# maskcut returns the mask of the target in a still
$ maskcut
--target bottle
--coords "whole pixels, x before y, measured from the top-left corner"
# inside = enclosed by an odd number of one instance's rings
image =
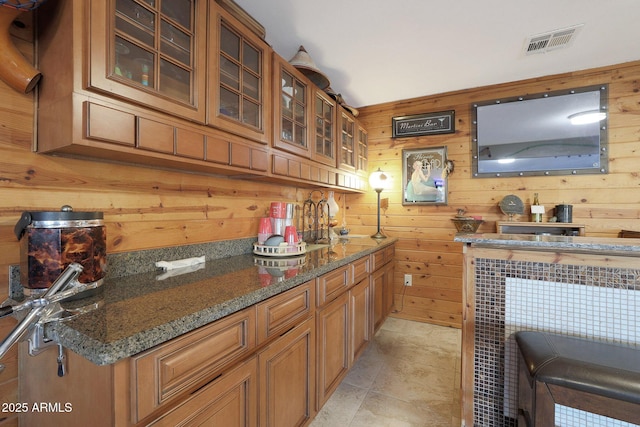
[[[141,82],[144,86],[148,86],[149,85],[149,81],[148,72],[149,68],[148,65],[144,64],[142,67],[142,71]]]
[[[531,218],[532,222],[542,222],[542,217],[541,208],[539,204],[538,193],[534,193],[534,198],[533,203],[531,209]]]

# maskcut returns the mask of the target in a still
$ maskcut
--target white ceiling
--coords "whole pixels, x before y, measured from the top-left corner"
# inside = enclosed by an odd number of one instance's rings
[[[347,104],[357,107],[542,76],[626,62],[640,59],[640,0],[438,0],[235,0],[238,4],[266,28],[266,41],[285,59],[290,60],[302,44],[318,67],[330,79],[332,90],[342,94]],[[569,47],[542,54],[524,55],[525,40],[530,36],[580,24],[585,24]]]

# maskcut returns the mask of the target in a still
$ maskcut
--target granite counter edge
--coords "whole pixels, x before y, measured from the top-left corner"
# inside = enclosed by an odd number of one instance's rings
[[[595,237],[551,236],[540,236],[520,235],[516,236],[496,234],[457,234],[454,238],[455,242],[470,244],[477,247],[482,247],[506,249],[553,250],[580,252],[602,254],[633,256],[640,256],[640,239],[630,239]]]
[[[46,336],[97,365],[108,365],[142,352],[234,313],[256,304],[279,294],[377,251],[394,243],[398,240],[391,237],[374,247],[364,249],[356,253],[326,264],[312,270],[271,286],[256,291],[174,320],[148,330],[111,342],[102,342],[86,335],[63,322],[59,322],[47,324],[45,328]]]

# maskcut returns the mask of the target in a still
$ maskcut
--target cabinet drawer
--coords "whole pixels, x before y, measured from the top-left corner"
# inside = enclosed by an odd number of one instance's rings
[[[204,144],[205,138],[204,134],[180,128],[176,128],[176,154],[181,156],[203,160],[204,158]]]
[[[325,274],[322,276],[317,278],[317,306],[320,306],[334,299],[348,288],[349,284],[349,266],[347,265]]]
[[[384,265],[385,263],[385,251],[386,250],[382,249],[375,252],[370,255],[371,261],[371,267],[372,271],[374,271],[378,269]]]
[[[360,259],[355,261],[350,264],[351,272],[351,278],[352,276],[351,284],[355,284],[359,282],[368,276],[371,271],[370,267],[371,263],[369,255]]]
[[[269,299],[257,305],[257,320],[258,326],[257,339],[259,345],[274,336],[284,332],[310,315],[314,305],[314,292],[311,280],[310,281]]]
[[[233,370],[225,373],[195,393],[174,409],[168,412],[160,418],[146,425],[157,427],[166,427],[199,425],[222,426],[243,426],[252,427],[257,425],[257,407],[255,403],[258,397],[257,388],[257,361],[255,357],[243,363]]]
[[[175,132],[173,126],[163,123],[157,122],[140,117],[138,117],[138,148],[159,152],[174,154],[174,149]]]
[[[385,257],[385,263],[393,260],[395,255],[395,245],[391,245],[384,249]]]
[[[255,309],[252,307],[217,321],[132,358],[132,406],[134,410],[134,421],[136,422],[147,416],[157,408],[184,392],[191,391],[209,381],[214,375],[239,356],[246,354],[255,347]]]
[[[251,166],[251,151],[250,147],[244,145],[231,143],[231,153],[230,162],[231,166],[235,166],[244,168],[249,169]]]
[[[254,170],[265,172],[268,170],[268,163],[269,155],[265,150],[253,149],[251,151],[251,169]]]
[[[228,165],[230,162],[230,142],[222,139],[213,137],[211,136],[207,136],[206,147],[206,161],[213,162]]]
[[[135,146],[135,116],[131,114],[100,105],[88,102],[84,102],[85,118],[85,135],[87,139],[104,141],[114,143],[130,146]]]

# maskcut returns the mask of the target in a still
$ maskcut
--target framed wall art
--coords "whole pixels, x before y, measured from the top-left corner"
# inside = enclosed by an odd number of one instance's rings
[[[448,181],[447,177],[448,173],[446,154],[446,147],[435,147],[431,148],[409,149],[402,150],[403,199],[402,205],[447,205]]]
[[[392,137],[396,138],[401,137],[411,137],[425,135],[455,133],[455,110],[447,111],[396,117],[392,117]]]

